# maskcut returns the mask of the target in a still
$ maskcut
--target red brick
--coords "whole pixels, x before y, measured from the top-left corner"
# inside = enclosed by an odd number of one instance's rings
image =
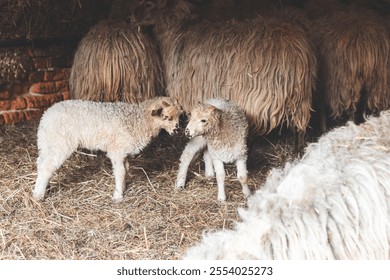
[[[40,108],[38,109],[49,107],[53,104],[55,103],[63,100],[63,95],[54,93],[54,94],[35,95],[31,95],[25,96],[26,101],[27,105],[27,108],[31,109],[36,108],[34,109]]]
[[[2,90],[4,91],[0,91],[0,100],[7,100],[11,98],[11,95],[9,91],[7,90]]]
[[[14,111],[10,112],[4,112],[2,113],[4,120],[4,124],[13,124],[21,122],[25,120],[25,117],[23,111]]]
[[[30,81],[22,84],[14,84],[9,90],[11,94],[11,98],[14,97],[18,96],[23,95],[29,92],[29,89],[31,85]]]
[[[23,110],[25,121],[37,120],[40,119],[43,113],[43,110],[38,109],[35,109],[31,110]]]
[[[36,70],[44,70],[50,68],[52,68],[52,62],[50,57],[36,57],[32,59],[33,65]]]
[[[44,76],[43,81],[47,82],[48,81],[54,81],[54,79],[53,79],[55,75],[56,71],[52,70],[54,71],[42,71],[44,72]]]
[[[57,92],[69,91],[69,82],[67,81],[56,81],[55,84],[56,92],[59,93]]]
[[[39,82],[41,83],[36,83],[31,86],[29,90],[30,93],[45,94],[52,93],[56,92],[56,86],[54,82]]]
[[[25,99],[21,97],[18,97],[12,100],[0,101],[0,111],[17,110],[25,109],[26,107],[26,103]]]
[[[21,110],[26,108],[26,100],[22,97],[18,97],[12,101],[12,103],[11,110]]]
[[[0,101],[0,111],[6,111],[10,110],[10,109],[12,105],[12,100],[7,100],[3,101]]]
[[[70,91],[64,91],[63,93],[62,91],[63,99],[64,100],[69,100],[70,98]]]
[[[45,72],[43,71],[34,71],[29,74],[28,80],[34,83],[43,81],[44,80],[44,76]]]
[[[68,80],[70,75],[70,69],[68,68],[60,68],[62,69],[44,71],[44,81],[59,81]]]
[[[67,80],[69,80],[70,72],[70,68],[62,68],[60,69],[56,72],[56,73],[53,78],[54,81]]]

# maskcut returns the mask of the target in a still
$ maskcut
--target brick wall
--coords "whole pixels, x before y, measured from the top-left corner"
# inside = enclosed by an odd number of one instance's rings
[[[85,0],[69,1],[47,0],[34,1],[28,0],[3,0],[0,5],[0,126],[6,124],[12,124],[33,119],[37,119],[42,115],[43,111],[54,103],[69,98],[68,80],[73,54],[78,42],[88,30],[92,26],[101,20],[106,18],[109,14],[112,0]]]
[[[13,124],[34,119],[39,119],[45,110],[53,104],[63,100],[69,99],[69,88],[68,84],[72,54],[68,47],[53,46],[44,48],[34,48],[30,47],[22,48],[18,48],[18,53],[23,53],[23,61],[31,60],[27,63],[30,67],[22,77],[0,87],[0,125],[5,124]]]

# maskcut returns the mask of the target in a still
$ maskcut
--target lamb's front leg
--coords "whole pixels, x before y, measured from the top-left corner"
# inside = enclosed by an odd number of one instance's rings
[[[199,136],[192,138],[187,144],[180,158],[180,163],[177,177],[176,182],[176,188],[182,188],[185,186],[187,173],[188,169],[189,166],[196,153],[202,149],[206,146],[206,142],[204,138],[200,136]]]
[[[225,178],[225,173],[224,164],[221,160],[215,159],[213,161],[214,168],[215,168],[217,184],[218,186],[218,200],[222,201],[226,201],[225,184],[224,186]]]
[[[236,161],[237,171],[237,176],[240,183],[242,187],[242,191],[244,195],[244,197],[248,197],[251,193],[247,183],[248,179],[247,174],[248,174],[246,162],[246,159],[240,159]]]
[[[123,193],[125,189],[126,164],[127,163],[128,164],[124,155],[118,154],[107,154],[107,155],[110,159],[112,163],[113,170],[113,174],[115,179],[115,189],[113,195],[113,199],[116,203],[117,202],[121,201],[123,198]]]

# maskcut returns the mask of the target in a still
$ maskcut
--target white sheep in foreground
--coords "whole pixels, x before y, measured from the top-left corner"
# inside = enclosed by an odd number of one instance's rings
[[[205,234],[201,242],[187,251],[184,259],[278,259],[389,259],[390,253],[390,111],[386,111],[378,118],[370,118],[367,122],[357,126],[350,122],[347,126],[338,128],[319,139],[318,143],[311,144],[302,159],[297,162],[288,164],[282,169],[274,169],[266,181],[264,186],[248,199],[248,208],[238,210],[242,221],[237,223],[234,229]]]
[[[190,120],[186,128],[185,132],[188,137],[192,138],[185,148],[181,156],[179,169],[176,184],[176,188],[184,188],[186,181],[186,177],[189,166],[196,153],[204,149],[205,173],[207,177],[214,177],[214,168],[215,170],[218,188],[218,200],[226,201],[225,187],[224,183],[225,177],[224,163],[230,163],[235,162],[237,169],[237,176],[242,186],[243,195],[248,196],[251,194],[247,184],[247,169],[246,165],[247,157],[247,148],[248,122],[246,117],[244,111],[237,106],[225,99],[210,99],[204,103],[199,103],[191,112]]]
[[[34,199],[43,199],[48,182],[54,171],[58,169],[69,156],[78,148],[106,151],[112,163],[115,180],[115,190],[113,196],[114,201],[122,199],[125,187],[126,161],[126,155],[134,156],[141,152],[162,129],[172,134],[179,128],[179,117],[183,110],[176,100],[168,97],[159,97],[137,104],[131,104],[122,102],[112,103],[102,103],[90,101],[70,100],[57,103],[47,110],[41,119],[38,130],[38,143],[39,155],[37,163],[38,176],[33,194]]]

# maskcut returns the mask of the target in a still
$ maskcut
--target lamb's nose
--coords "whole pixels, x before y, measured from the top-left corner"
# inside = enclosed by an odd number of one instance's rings
[[[188,128],[186,128],[185,130],[185,134],[188,138],[190,136],[190,132]]]

